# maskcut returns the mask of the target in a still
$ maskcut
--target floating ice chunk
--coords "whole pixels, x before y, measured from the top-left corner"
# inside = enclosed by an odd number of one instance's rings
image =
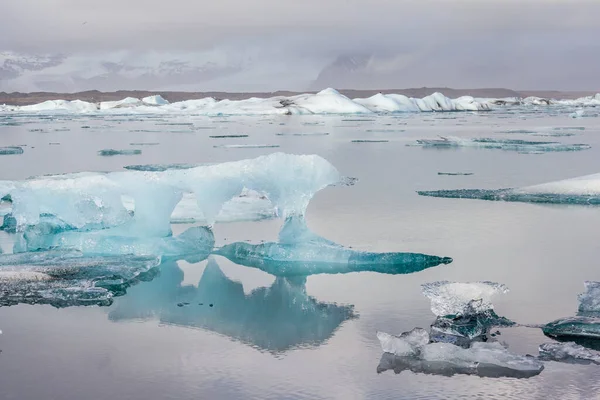
[[[127,155],[138,155],[142,154],[142,151],[138,149],[125,149],[121,150],[113,149],[105,149],[98,151],[98,155],[103,156]]]
[[[555,152],[568,151],[577,151],[589,149],[592,147],[586,144],[563,144],[558,142],[536,141],[532,141],[509,139],[478,138],[470,139],[449,136],[438,139],[421,139],[416,141],[416,144],[424,147],[445,148],[470,147],[474,148],[497,149],[508,151],[526,152],[531,151]]]
[[[552,343],[545,343],[539,346],[539,358],[545,361],[554,361],[577,364],[596,364],[600,365],[600,352],[590,350],[573,342],[558,343],[554,342]]]
[[[327,132],[307,132],[305,133],[276,133],[277,136],[310,136],[308,137],[317,136],[327,136],[330,134]]]
[[[600,317],[600,282],[591,281],[587,281],[583,283],[585,284],[586,292],[579,295],[578,299],[580,303],[578,309],[579,313],[597,313]]]
[[[568,115],[572,118],[580,118],[584,116],[586,110],[580,109]]]
[[[50,100],[39,104],[17,107],[18,111],[25,112],[37,112],[62,111],[72,113],[86,113],[98,111],[98,105],[79,100],[70,101],[60,100]]]
[[[144,97],[142,101],[145,105],[160,106],[166,105],[170,103],[169,102],[159,95],[153,95],[152,96]]]
[[[470,172],[439,172],[436,174],[440,175],[453,176],[469,176],[474,174]]]
[[[553,104],[553,101],[549,99],[542,98],[534,96],[529,96],[531,97],[524,98],[522,101],[523,104],[530,105],[549,105]]]
[[[489,310],[493,310],[493,305],[490,300],[496,295],[500,293],[507,293],[509,290],[505,285],[487,281],[465,283],[444,281],[422,284],[422,293],[431,300],[431,310],[437,316],[457,316],[472,315],[485,312]]]
[[[389,142],[389,140],[385,140],[369,139],[358,139],[354,140],[351,140],[352,143],[385,143]]]
[[[509,201],[539,203],[572,204],[587,205],[600,205],[600,174],[593,174],[580,177],[531,186],[514,189],[499,189],[495,190],[475,189],[442,190],[436,191],[418,191],[418,195],[436,197],[476,199],[498,201]]]
[[[489,331],[494,327],[506,327],[513,326],[514,323],[506,318],[498,316],[492,309],[474,314],[466,315],[456,317],[446,316],[438,316],[430,328],[430,338],[432,342],[438,342],[451,343],[463,347],[468,347],[473,341],[485,341],[489,339]]]
[[[168,170],[191,169],[199,166],[202,164],[194,164],[177,163],[173,164],[154,164],[132,165],[122,167],[128,170],[143,171],[147,171],[162,172]]]
[[[155,257],[139,257],[128,255],[123,255],[116,257],[86,257],[77,251],[55,251],[0,255],[0,306],[14,305],[19,303],[40,304],[48,304],[58,307],[78,305],[110,305],[113,297],[124,294],[127,288],[141,280],[151,278],[151,270],[160,263],[160,259]]]
[[[208,137],[211,138],[218,139],[229,138],[244,138],[249,137],[249,135],[239,134],[234,134],[230,135],[212,135]]]
[[[583,316],[576,316],[563,318],[553,321],[543,326],[542,329],[545,335],[555,338],[572,340],[576,338],[587,339],[600,340],[600,318]]]
[[[409,332],[405,332],[398,336],[391,335],[383,332],[377,332],[377,337],[384,352],[394,354],[398,356],[415,356],[419,354],[423,346],[427,345],[429,342],[429,335],[426,330],[419,328],[415,328]]]
[[[135,143],[130,143],[130,145],[135,146],[153,146],[161,144],[157,142],[133,142]]]
[[[404,342],[399,348],[401,356],[389,353],[385,350],[396,350],[395,346],[390,345],[390,335],[384,334],[378,332],[384,353],[377,369],[378,373],[393,369],[397,374],[405,370],[410,370],[416,373],[420,373],[451,376],[457,374],[476,375],[482,377],[507,377],[526,378],[537,375],[544,369],[543,363],[533,357],[514,354],[507,351],[503,346],[496,342],[473,342],[469,348],[464,348],[448,343],[430,343],[414,347]]]
[[[0,147],[0,155],[10,155],[23,154],[24,151],[22,147],[16,146],[10,146],[6,147]]]
[[[280,352],[299,347],[318,346],[327,340],[344,321],[357,318],[352,306],[320,302],[306,293],[306,279],[276,278],[271,286],[259,288],[246,295],[242,284],[225,276],[214,259],[210,258],[200,280],[197,285],[183,285],[183,273],[174,262],[163,263],[160,267],[160,273],[153,281],[131,287],[126,296],[116,299],[108,314],[111,321],[120,321],[138,319],[155,319],[162,324],[171,324],[180,327],[200,328],[217,333],[251,346],[274,352]]]
[[[215,145],[212,147],[217,148],[276,148],[280,147],[279,145],[271,144],[225,144],[221,145]]]
[[[330,274],[369,271],[392,274],[405,274],[419,271],[442,264],[450,263],[452,259],[448,257],[441,257],[415,253],[379,253],[355,251],[344,247],[321,237],[308,230],[303,218],[292,217],[287,219],[280,233],[279,242],[271,242],[255,245],[243,242],[231,243],[219,249],[215,252],[238,264],[260,269],[275,276],[303,276],[315,274]]]

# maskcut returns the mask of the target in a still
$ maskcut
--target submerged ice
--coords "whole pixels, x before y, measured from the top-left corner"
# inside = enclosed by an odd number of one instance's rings
[[[575,178],[519,188],[497,189],[463,189],[428,191],[418,191],[418,195],[427,196],[449,198],[456,198],[520,202],[566,204],[589,205],[600,205],[600,173]]]

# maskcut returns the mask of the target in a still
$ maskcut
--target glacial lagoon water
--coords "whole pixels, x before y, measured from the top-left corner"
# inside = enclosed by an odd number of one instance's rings
[[[528,378],[496,378],[461,375],[447,376],[377,370],[383,355],[376,331],[398,334],[420,327],[428,329],[435,319],[420,285],[436,281],[491,281],[505,284],[511,291],[494,299],[495,311],[520,325],[501,329],[498,338],[512,353],[538,355],[538,345],[553,341],[533,326],[576,314],[584,280],[600,280],[598,234],[600,210],[597,206],[531,204],[418,196],[418,190],[517,188],[595,173],[600,171],[600,123],[593,108],[582,118],[570,118],[573,108],[543,107],[501,108],[488,112],[398,114],[351,118],[347,116],[282,116],[208,117],[188,115],[26,115],[0,116],[0,147],[22,146],[23,154],[0,155],[0,179],[17,180],[39,175],[84,171],[121,171],[127,165],[162,164],[198,165],[252,158],[277,151],[296,154],[318,154],[334,165],[343,176],[357,178],[353,186],[331,186],[317,193],[309,205],[305,220],[314,233],[357,251],[421,253],[452,257],[453,261],[406,275],[365,272],[277,278],[260,270],[236,264],[218,255],[200,262],[164,261],[156,277],[132,286],[109,306],[55,308],[48,305],[16,305],[0,308],[0,399],[94,399],[205,398],[306,399],[527,398],[600,399],[600,366],[547,362],[541,374]],[[580,151],[529,153],[477,147],[433,148],[410,146],[420,139],[436,139],[440,136],[545,141],[592,146]],[[243,240],[255,244],[276,240],[282,220],[269,220],[217,223],[214,228],[216,247]],[[141,149],[141,154],[99,157],[101,149]],[[14,235],[1,232],[0,243],[5,254],[13,248]],[[174,224],[174,235],[186,231],[190,224]],[[570,136],[539,137],[556,131],[574,133]],[[469,173],[473,175],[441,175],[437,173]],[[130,143],[159,143],[151,146]]]

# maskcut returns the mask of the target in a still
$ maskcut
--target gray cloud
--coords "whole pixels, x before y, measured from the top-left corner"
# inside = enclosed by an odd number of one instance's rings
[[[211,63],[211,56],[219,65],[233,59],[227,67],[231,76],[241,80],[263,75],[254,85],[269,90],[273,88],[267,80],[271,73],[285,77],[286,71],[295,75],[284,88],[300,89],[340,55],[371,54],[370,62],[362,70],[347,74],[347,81],[337,83],[350,87],[442,85],[467,87],[480,86],[506,86],[522,88],[590,89],[599,85],[594,75],[600,61],[597,40],[600,30],[596,20],[600,12],[600,2],[595,0],[530,0],[526,2],[518,0],[459,0],[455,1],[435,0],[405,1],[383,0],[306,0],[302,2],[287,2],[279,0],[222,0],[216,1],[178,0],[108,0],[98,1],[62,0],[19,0],[4,4],[0,19],[0,49],[31,54],[89,55],[90,59],[100,60],[125,51],[130,59],[177,55],[177,59],[185,58]],[[195,86],[210,88],[221,81],[213,75]],[[283,78],[277,85],[286,85]]]

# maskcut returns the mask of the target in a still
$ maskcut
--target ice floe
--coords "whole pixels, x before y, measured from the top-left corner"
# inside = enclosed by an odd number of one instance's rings
[[[545,152],[576,151],[590,149],[591,146],[584,144],[565,144],[557,142],[543,141],[532,141],[513,139],[475,138],[472,139],[447,136],[436,139],[418,139],[414,145],[436,148],[473,148],[496,149],[509,151],[528,152],[534,151]]]

